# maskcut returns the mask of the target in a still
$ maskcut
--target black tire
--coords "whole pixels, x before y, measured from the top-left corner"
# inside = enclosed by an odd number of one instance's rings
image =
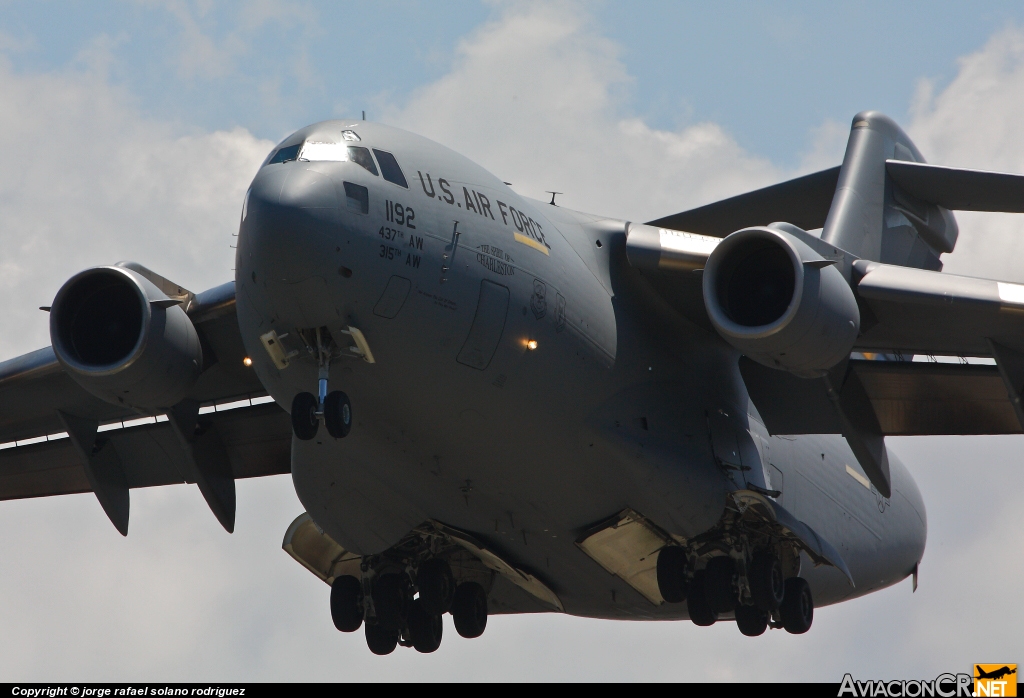
[[[772,553],[765,551],[758,551],[754,556],[748,575],[752,595],[755,606],[762,611],[769,613],[779,608],[783,600],[785,591],[785,581],[780,561]]]
[[[434,558],[423,563],[418,569],[416,579],[419,597],[425,611],[432,614],[440,615],[450,610],[455,593],[456,585],[449,563],[442,559]]]
[[[455,627],[459,635],[465,638],[475,638],[481,636],[486,628],[487,620],[487,599],[486,592],[478,583],[469,582],[458,585],[451,607],[451,613],[453,617]]]
[[[336,628],[343,632],[353,632],[358,630],[363,620],[363,611],[361,603],[362,591],[360,581],[353,576],[346,575],[335,578],[331,588],[331,615]]]
[[[779,610],[783,626],[788,633],[795,634],[803,634],[809,630],[813,621],[813,601],[810,588],[805,579],[794,577],[785,581],[785,591],[784,598]]]
[[[368,647],[373,654],[378,655],[387,655],[394,651],[398,643],[399,637],[399,631],[395,629],[385,627],[377,623],[372,624],[368,623],[365,627],[365,636]]]
[[[372,596],[376,618],[376,624],[392,630],[399,631],[405,624],[410,596],[408,578],[403,574],[383,574],[373,582]]]
[[[442,614],[432,613],[425,608],[421,597],[412,602],[409,609],[408,618],[408,627],[413,647],[420,653],[431,653],[437,650],[441,644],[443,629]]]
[[[687,558],[684,548],[676,546],[665,546],[659,553],[657,561],[657,579],[660,593],[667,603],[680,603],[686,600],[687,590],[686,570]]]
[[[328,432],[334,438],[338,439],[346,437],[349,433],[352,425],[352,415],[350,402],[348,396],[342,391],[333,391],[326,396],[324,404],[324,422]]]
[[[735,610],[735,617],[737,626],[742,634],[749,637],[755,637],[763,634],[768,627],[769,613],[765,612],[754,606],[744,606],[738,606]]]
[[[737,596],[734,586],[734,579],[736,572],[735,562],[732,558],[725,556],[719,556],[710,559],[705,570],[705,595],[708,603],[715,612],[720,614],[732,611],[737,605]]]
[[[705,591],[705,570],[696,571],[690,583],[686,600],[688,613],[691,620],[695,625],[704,627],[713,625],[718,620],[718,615],[707,602]]]
[[[307,392],[300,392],[293,398],[291,413],[291,420],[295,436],[301,440],[312,440],[318,431],[319,423],[316,412],[318,406],[316,397]]]

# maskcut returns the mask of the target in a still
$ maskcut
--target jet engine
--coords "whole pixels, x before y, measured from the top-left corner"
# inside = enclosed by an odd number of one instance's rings
[[[774,225],[770,227],[747,228],[728,235],[709,256],[703,275],[703,290],[706,309],[714,327],[731,345],[759,363],[807,378],[819,376],[849,355],[859,331],[860,313],[853,292],[833,260],[825,259],[798,237]]]
[[[107,402],[152,411],[169,407],[180,401],[195,383],[202,369],[203,358],[199,337],[190,319],[176,300],[169,298],[145,277],[128,268],[112,266],[91,268],[72,277],[59,289],[50,311],[50,334],[54,353],[68,374],[87,391]]]

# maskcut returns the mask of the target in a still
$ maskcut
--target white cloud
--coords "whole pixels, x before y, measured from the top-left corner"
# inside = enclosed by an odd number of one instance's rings
[[[192,134],[165,123],[142,117],[133,107],[130,97],[93,72],[18,75],[0,58],[0,150],[6,154],[0,173],[0,287],[6,299],[5,322],[20,330],[0,337],[0,354],[7,356],[48,344],[47,318],[35,308],[49,303],[63,281],[85,267],[128,259],[135,260],[196,291],[233,279],[233,241],[245,188],[272,144],[255,138],[243,129]]]
[[[812,633],[799,638],[775,631],[758,640],[743,639],[729,622],[705,630],[688,623],[626,623],[553,616],[495,617],[481,640],[462,641],[446,619],[445,642],[435,656],[403,650],[384,660],[368,654],[360,634],[342,635],[330,626],[326,587],[280,551],[280,536],[301,508],[286,477],[240,483],[237,533],[225,535],[193,486],[133,491],[132,532],[126,541],[116,534],[91,495],[3,503],[0,509],[4,571],[0,581],[0,675],[19,680],[442,679],[809,679],[836,681],[845,670],[864,678],[927,678],[1021,650],[1014,631],[1024,620],[1016,599],[1024,525],[1010,484],[1018,479],[1019,439],[896,439],[894,446],[916,473],[928,504],[931,533],[919,592],[911,597],[909,583],[819,612]],[[198,134],[139,114],[128,96],[94,71],[23,75],[0,63],[0,287],[6,300],[0,357],[47,344],[45,315],[36,311],[71,273],[92,264],[131,258],[197,290],[231,278],[232,241],[244,189],[270,145],[242,130]],[[566,206],[640,219],[670,213],[791,175],[746,152],[717,124],[705,123],[666,132],[628,115],[619,96],[630,81],[614,46],[575,5],[510,5],[461,44],[453,70],[388,111],[389,119],[460,150],[535,197],[547,189],[564,190]],[[964,60],[960,75],[944,90],[920,96],[910,131],[933,162],[1024,171],[1024,148],[1013,128],[1024,93],[1024,38],[1009,30]],[[1012,224],[962,218],[963,239],[949,266],[1012,266]],[[801,167],[832,164],[846,127],[825,123]]]
[[[545,199],[545,190],[561,190],[564,206],[634,220],[647,220],[773,182],[783,176],[770,162],[747,154],[718,124],[700,123],[675,131],[653,129],[641,119],[625,116],[622,93],[631,80],[619,58],[617,45],[600,35],[586,13],[571,3],[525,3],[506,6],[499,17],[479,28],[459,44],[455,64],[447,75],[416,92],[406,104],[386,109],[385,120],[444,143],[488,168],[524,195]]]
[[[1010,27],[994,35],[982,49],[961,59],[958,76],[938,94],[927,80],[920,84],[913,103],[913,120],[907,130],[930,162],[941,165],[1024,173],[1024,134],[1021,117],[1024,112],[1024,30]],[[954,254],[947,257],[945,271],[1001,279],[1024,280],[1024,266],[1018,261],[1024,258],[1024,215],[961,212],[957,214],[961,234]]]

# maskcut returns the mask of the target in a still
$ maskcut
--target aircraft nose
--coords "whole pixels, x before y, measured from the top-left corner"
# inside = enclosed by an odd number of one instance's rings
[[[307,163],[293,162],[266,166],[256,177],[248,195],[240,242],[254,261],[258,260],[256,271],[270,281],[293,284],[323,274],[323,266],[331,257],[326,253],[332,249],[339,225],[338,201],[334,183],[330,177],[309,169]]]

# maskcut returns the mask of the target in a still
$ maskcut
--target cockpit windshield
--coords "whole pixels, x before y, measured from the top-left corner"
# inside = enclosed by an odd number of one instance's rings
[[[347,147],[349,160],[361,166],[374,175],[378,176],[378,171],[368,149],[364,147],[352,146]]]
[[[299,160],[314,162],[341,162],[350,161],[362,167],[375,176],[379,176],[377,167],[368,149],[364,147],[347,145],[342,143],[307,141],[302,147],[298,155]]]

